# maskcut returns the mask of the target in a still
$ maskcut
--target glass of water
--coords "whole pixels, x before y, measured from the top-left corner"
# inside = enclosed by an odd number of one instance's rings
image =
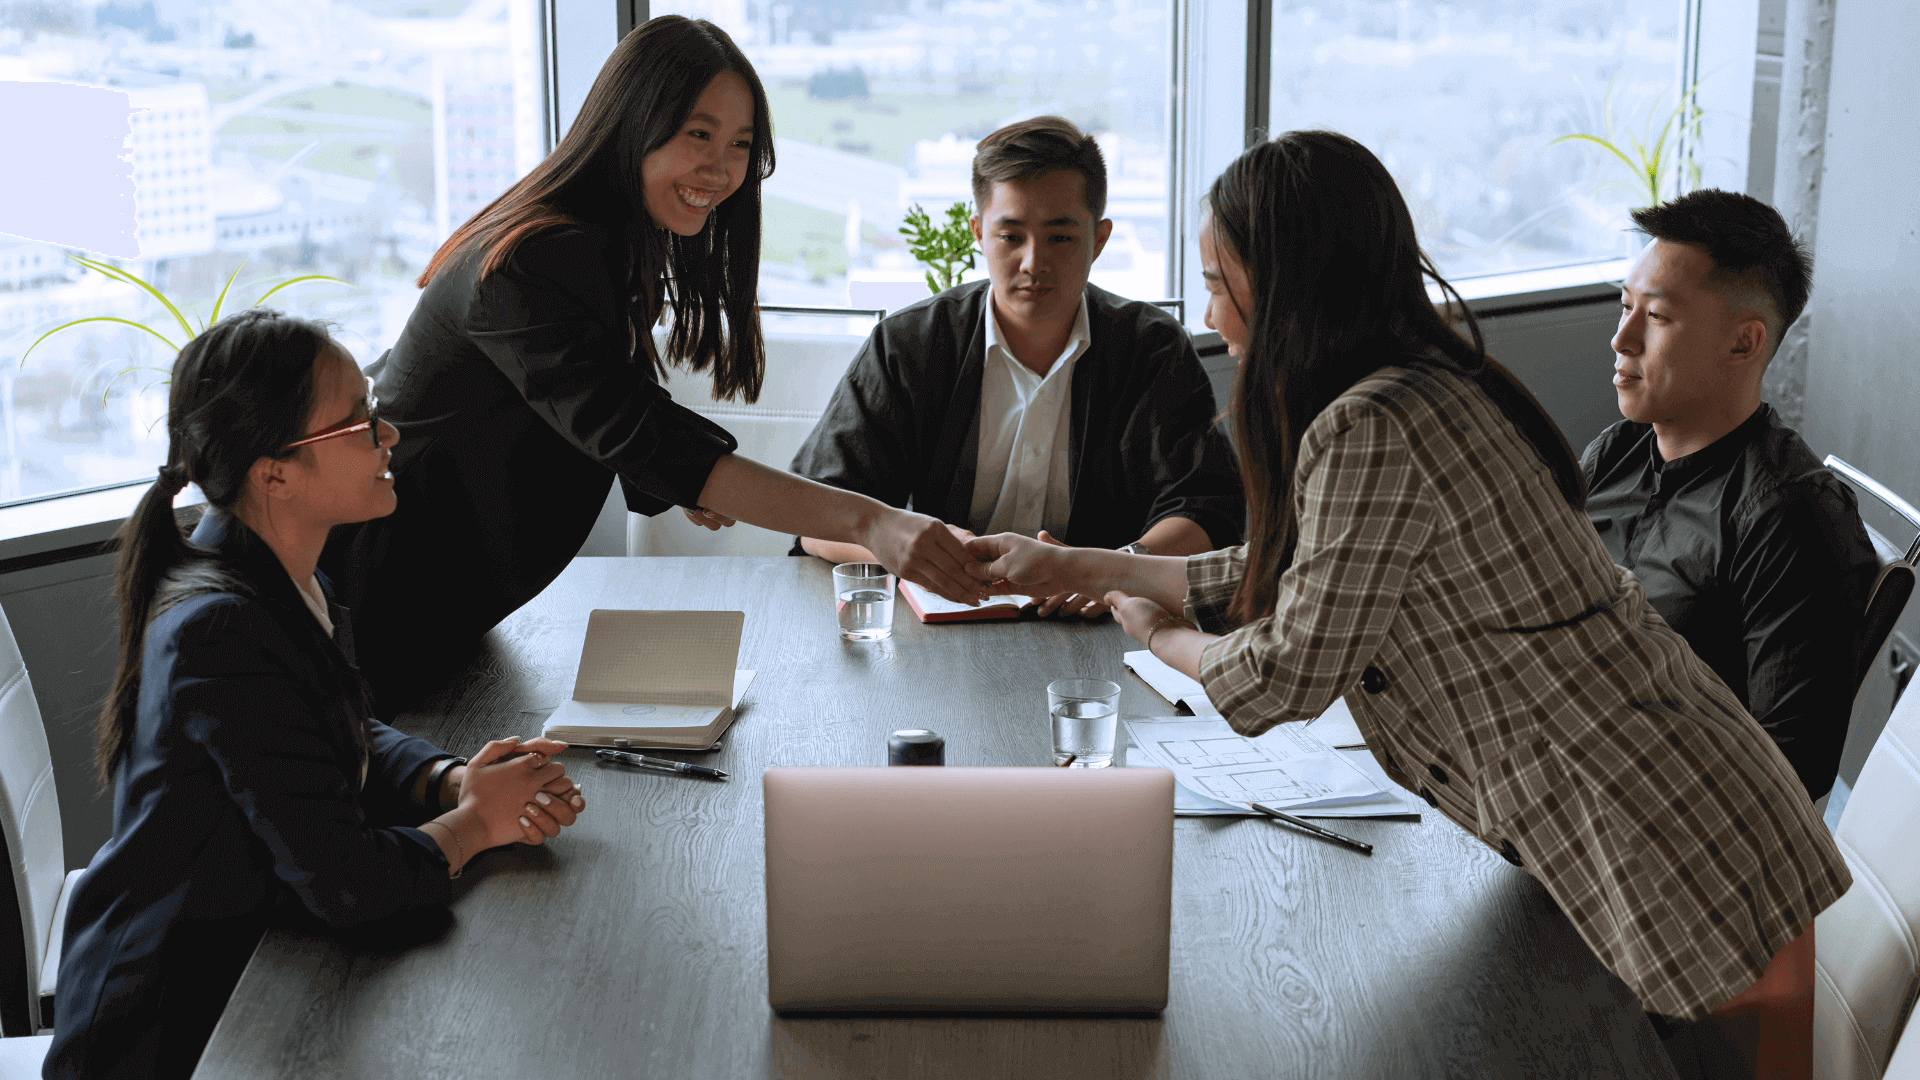
[[[1054,681],[1047,687],[1053,742],[1054,764],[1078,768],[1104,768],[1112,764],[1115,745],[1120,687],[1115,683],[1103,679],[1075,678]]]
[[[890,638],[892,631],[895,590],[895,579],[882,564],[869,562],[838,564],[833,570],[836,607],[841,635],[845,640],[868,641]]]

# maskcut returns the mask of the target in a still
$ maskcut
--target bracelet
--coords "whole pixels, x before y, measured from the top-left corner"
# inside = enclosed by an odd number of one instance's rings
[[[1152,648],[1152,641],[1155,634],[1170,621],[1176,621],[1186,625],[1189,629],[1197,629],[1182,616],[1168,613],[1158,620],[1149,630],[1145,640],[1145,647],[1151,654]]]
[[[457,833],[450,825],[444,821],[437,819],[426,824],[437,825],[447,832],[448,836],[452,839],[455,850],[460,859],[460,868],[450,873],[450,879],[458,879],[464,871],[464,867],[467,860],[464,851],[464,845]]]

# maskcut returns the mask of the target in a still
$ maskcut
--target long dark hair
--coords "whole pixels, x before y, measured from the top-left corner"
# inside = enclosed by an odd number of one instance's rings
[[[1243,621],[1270,615],[1277,601],[1279,575],[1291,562],[1298,533],[1291,492],[1300,439],[1310,422],[1348,388],[1384,366],[1414,363],[1446,368],[1469,378],[1483,389],[1549,468],[1563,497],[1576,508],[1585,504],[1585,481],[1565,437],[1526,388],[1488,353],[1472,313],[1419,247],[1411,215],[1389,172],[1364,145],[1331,131],[1293,131],[1246,151],[1216,179],[1207,196],[1214,235],[1246,268],[1253,294],[1245,344],[1230,408],[1249,504],[1248,563],[1231,611]],[[1446,297],[1445,313],[1431,301],[1424,282],[1430,277]]]
[[[302,452],[285,448],[303,434],[316,392],[315,365],[322,352],[337,348],[323,326],[269,309],[250,309],[224,319],[187,343],[173,365],[169,399],[167,464],[119,531],[115,591],[119,620],[119,657],[115,678],[96,725],[95,763],[102,785],[107,785],[129,745],[136,722],[146,629],[153,618],[185,597],[209,591],[249,591],[247,585],[183,535],[171,504],[188,482],[198,485],[212,512],[234,514],[246,492],[250,468],[262,457],[285,459]]]
[[[650,333],[668,307],[673,313],[665,357],[653,356],[656,369],[664,378],[669,359],[697,373],[712,369],[715,397],[756,401],[764,380],[765,356],[757,304],[763,182],[775,165],[768,100],[752,65],[723,30],[707,21],[668,15],[649,20],[621,40],[599,73],[566,135],[539,165],[454,232],[435,254],[417,282],[423,288],[453,260],[478,256],[481,278],[499,268],[522,240],[545,227],[589,221],[612,228],[628,255],[631,336],[637,347],[651,354]],[[739,188],[709,213],[705,229],[687,238],[653,226],[643,204],[642,161],[677,135],[706,86],[723,71],[733,71],[745,80],[755,102],[750,166]]]

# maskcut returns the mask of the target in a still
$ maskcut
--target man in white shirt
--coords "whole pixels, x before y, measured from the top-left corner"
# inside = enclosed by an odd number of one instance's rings
[[[958,286],[883,319],[844,376],[815,430],[793,461],[794,472],[940,517],[962,534],[1013,531],[1071,545],[1131,548],[1166,555],[1194,554],[1239,542],[1244,525],[1244,498],[1233,453],[1214,423],[1214,398],[1187,333],[1172,316],[1149,304],[1124,299],[1089,284],[1088,275],[1113,228],[1104,215],[1105,165],[1096,142],[1059,117],[1041,117],[1002,128],[981,141],[974,164],[974,234],[986,256],[989,281]],[[795,549],[836,562],[872,560],[859,546],[800,537]],[[1064,595],[1045,598],[1039,612],[1095,616],[1105,610],[1094,598]]]

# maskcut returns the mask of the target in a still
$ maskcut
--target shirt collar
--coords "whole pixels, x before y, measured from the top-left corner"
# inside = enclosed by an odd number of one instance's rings
[[[1088,347],[1091,339],[1089,309],[1085,290],[1083,289],[1080,298],[1074,323],[1064,350],[1055,361],[1055,366],[1049,368],[1048,375],[1052,375],[1062,360],[1070,362]],[[989,284],[985,307],[985,346],[989,356],[996,349],[1011,363],[1020,363],[1005,345],[998,328],[991,288]]]
[[[1770,405],[1763,403],[1745,421],[1713,443],[1681,458],[1663,460],[1659,453],[1657,437],[1647,439],[1652,471],[1667,480],[1680,481],[1724,468],[1743,450],[1771,425],[1773,412]]]

